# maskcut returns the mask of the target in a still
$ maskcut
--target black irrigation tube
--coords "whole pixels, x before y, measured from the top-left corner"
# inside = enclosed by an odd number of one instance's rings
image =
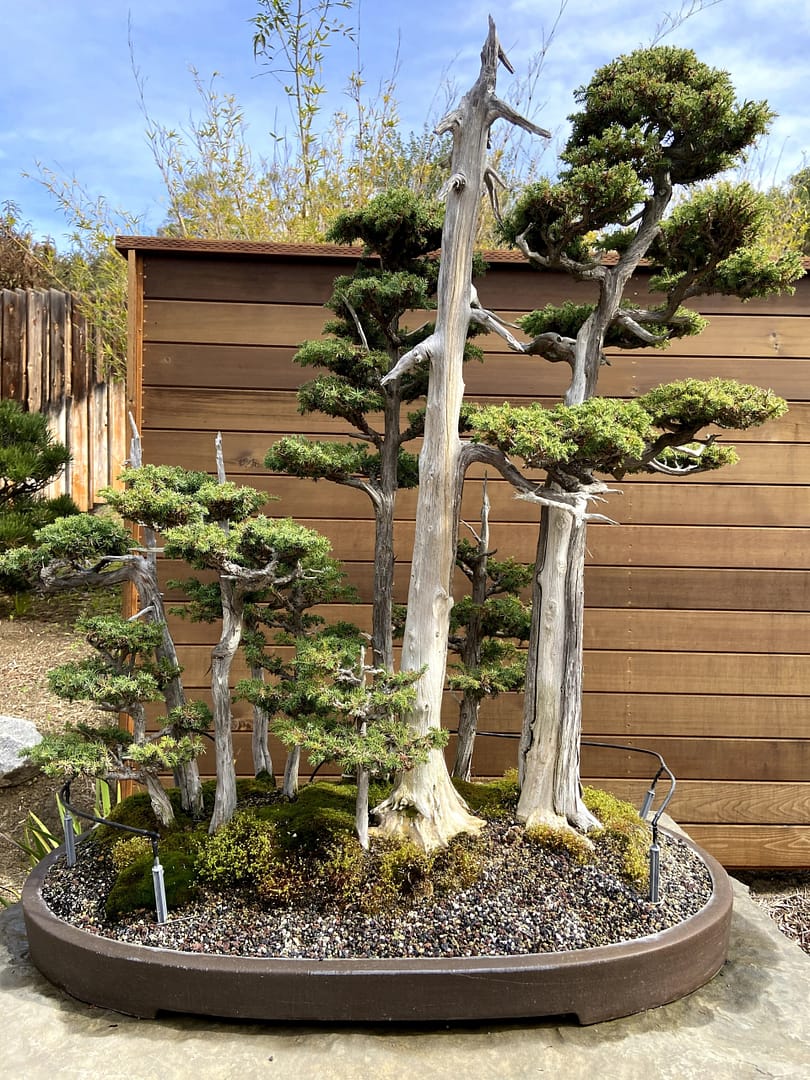
[[[148,838],[151,843],[153,858],[152,874],[158,923],[165,923],[168,917],[162,866],[159,860],[159,846],[160,835],[157,831],[142,829],[120,823],[107,818],[102,818],[74,807],[69,801],[71,781],[69,780],[64,783],[60,792],[60,799],[67,812],[64,821],[64,829],[67,864],[72,867],[76,862],[75,839],[71,814],[98,825],[104,825],[117,830]]]
[[[652,841],[649,852],[650,880],[649,900],[655,904],[660,903],[660,862],[659,825],[660,819],[675,793],[677,782],[675,777],[662,756],[658,752],[625,744],[587,740],[582,739],[581,745],[607,748],[648,755],[656,759],[660,766],[651,781],[639,812],[641,818],[645,820],[654,802],[657,782],[665,774],[670,782],[669,790],[650,823],[652,834]],[[521,734],[513,732],[499,732],[477,731],[478,736],[497,738],[518,739]],[[450,734],[458,734],[457,729]]]

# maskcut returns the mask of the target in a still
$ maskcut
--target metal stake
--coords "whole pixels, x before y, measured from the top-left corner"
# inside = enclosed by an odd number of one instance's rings
[[[75,841],[74,820],[69,810],[66,809],[64,814],[63,823],[67,865],[72,868],[76,863],[76,850]]]
[[[660,875],[660,848],[656,837],[651,846],[649,852],[649,899],[652,904],[658,904],[661,902],[659,893]]]
[[[153,883],[155,897],[157,920],[159,924],[164,924],[168,921],[167,908],[167,903],[164,880],[163,868],[159,861],[156,853],[152,869]]]

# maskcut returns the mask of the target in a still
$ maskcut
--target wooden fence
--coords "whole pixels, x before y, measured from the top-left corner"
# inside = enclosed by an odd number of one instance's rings
[[[628,398],[673,378],[723,376],[772,387],[791,402],[786,418],[734,438],[742,457],[738,466],[685,479],[646,475],[625,480],[604,511],[623,526],[595,525],[589,531],[586,583],[584,731],[586,739],[630,744],[662,752],[680,780],[671,812],[689,831],[727,866],[810,866],[810,499],[810,277],[792,295],[742,304],[729,298],[709,296],[698,305],[711,321],[705,334],[676,341],[668,351],[648,349],[613,354],[599,381],[602,394]],[[261,463],[268,445],[287,433],[349,438],[348,425],[320,414],[299,415],[295,389],[312,374],[291,362],[299,342],[321,335],[331,283],[336,274],[351,272],[356,254],[346,249],[133,238],[120,241],[130,263],[130,404],[142,427],[145,460],[214,471],[214,434],[221,429],[229,479],[250,483],[281,497],[268,512],[288,514],[328,535],[360,596],[360,606],[332,614],[369,624],[372,583],[370,505],[360,491],[267,473]],[[509,353],[499,337],[481,337],[487,362],[467,366],[467,394],[479,400],[554,400],[564,388],[565,367]],[[592,300],[592,287],[552,273],[538,274],[517,259],[500,256],[477,286],[482,302],[512,322],[519,312],[565,298]],[[492,544],[504,555],[533,560],[537,513],[498,479],[490,476]],[[586,746],[582,771],[587,780],[639,801],[647,783],[637,755]],[[215,627],[178,621],[174,626],[190,692],[205,694]],[[397,502],[395,599],[406,599],[415,513],[415,492],[404,491]],[[516,732],[521,725],[521,695],[507,693],[484,705],[482,726],[489,731]],[[497,775],[516,761],[510,740],[481,738],[472,764],[478,776]],[[235,746],[240,773],[250,773],[250,709],[242,701],[234,706]],[[480,511],[480,473],[465,485],[462,516],[475,522]],[[457,706],[448,694],[443,715],[449,727],[457,720]],[[646,303],[648,274],[635,280],[635,299]],[[183,567],[170,563],[162,568],[165,578],[183,577]]]
[[[106,378],[95,358],[100,352],[88,338],[92,331],[72,294],[57,290],[0,290],[0,397],[19,401],[28,411],[44,413],[54,437],[65,444],[73,457],[64,473],[48,488],[47,495],[70,494],[83,511],[95,506],[98,490],[114,481],[120,471],[127,449],[125,381]]]

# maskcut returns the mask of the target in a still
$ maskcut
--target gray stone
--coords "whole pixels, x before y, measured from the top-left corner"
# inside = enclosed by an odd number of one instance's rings
[[[383,1025],[376,1026],[252,1024],[170,1016],[156,1020],[138,1020],[76,1002],[52,986],[27,961],[25,933],[19,904],[0,915],[0,1014],[3,1018],[3,1065],[7,1078],[83,1080],[106,1074],[111,1059],[124,1062],[130,1080],[242,1080],[254,1077],[285,1080],[315,1075],[321,1080],[386,1080],[410,1075],[439,1080],[469,1076],[482,1080],[552,1077],[567,1080],[598,1076],[611,1080],[755,1080],[806,1080],[810,1073],[810,1030],[807,1023],[807,1003],[810,998],[810,958],[780,933],[764,911],[751,901],[745,887],[736,882],[729,962],[712,982],[679,1002],[634,1016],[589,1027],[553,1020],[431,1026]]]
[[[20,756],[20,752],[35,745],[41,741],[42,736],[33,723],[27,720],[11,716],[0,715],[0,777],[19,769],[24,764],[25,758]]]

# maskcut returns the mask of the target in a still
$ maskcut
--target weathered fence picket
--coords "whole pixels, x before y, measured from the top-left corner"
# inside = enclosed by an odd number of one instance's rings
[[[0,397],[18,401],[28,410],[46,414],[53,436],[67,445],[73,457],[66,471],[49,487],[47,495],[70,494],[82,510],[91,509],[98,500],[98,490],[116,479],[126,455],[126,390],[124,380],[107,378],[96,361],[102,352],[74,295],[56,289],[0,290]]]

